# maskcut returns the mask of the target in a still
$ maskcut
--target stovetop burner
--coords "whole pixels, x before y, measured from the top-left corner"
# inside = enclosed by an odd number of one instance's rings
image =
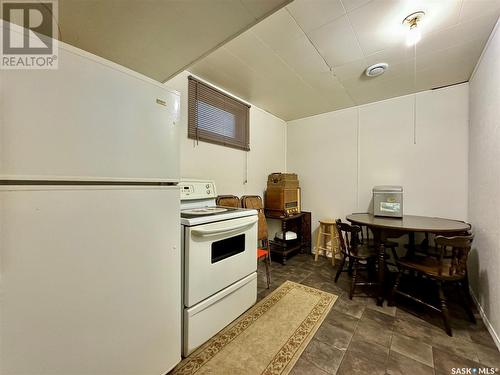
[[[224,213],[225,213],[229,211],[239,210],[236,208],[225,207],[219,206],[209,206],[205,207],[195,208],[181,210],[181,217],[189,218],[190,217],[194,217],[214,215]]]

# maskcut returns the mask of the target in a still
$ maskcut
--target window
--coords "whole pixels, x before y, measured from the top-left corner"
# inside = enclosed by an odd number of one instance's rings
[[[249,151],[249,110],[250,106],[190,76],[189,81],[188,108],[188,137],[194,139],[222,145],[239,149]]]

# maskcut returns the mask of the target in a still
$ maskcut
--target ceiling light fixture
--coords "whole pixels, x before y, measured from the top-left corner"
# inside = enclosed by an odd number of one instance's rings
[[[388,67],[388,64],[386,63],[378,63],[368,67],[365,71],[365,75],[369,77],[375,77],[380,75],[383,74]]]
[[[417,11],[405,17],[402,23],[410,27],[409,28],[407,35],[406,43],[408,46],[412,46],[419,42],[421,38],[421,33],[419,27],[418,29],[418,24],[424,16],[425,12],[421,11]]]

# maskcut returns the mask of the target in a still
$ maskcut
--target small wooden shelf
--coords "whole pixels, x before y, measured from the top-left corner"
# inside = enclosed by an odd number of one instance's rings
[[[311,251],[311,213],[303,211],[303,212],[291,216],[275,217],[277,216],[266,215],[267,219],[281,220],[281,228],[283,232],[290,231],[297,233],[297,240],[287,241],[276,239],[270,241],[270,245],[271,255],[273,260],[279,260],[284,266],[289,258],[298,252],[303,253],[303,252],[310,253]]]

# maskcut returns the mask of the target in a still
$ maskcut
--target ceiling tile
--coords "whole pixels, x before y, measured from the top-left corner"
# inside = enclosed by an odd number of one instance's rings
[[[456,61],[446,65],[442,65],[428,66],[428,68],[417,72],[417,90],[419,91],[432,89],[464,82],[468,80],[476,64],[469,62]]]
[[[456,65],[464,67],[470,74],[475,66],[486,42],[486,41],[482,39],[480,40],[475,40],[459,45],[442,50],[423,54],[417,54],[417,72],[424,71],[434,67],[450,67]],[[421,79],[424,74],[418,72],[417,79]],[[469,76],[464,79],[468,80]]]
[[[274,9],[287,4],[288,0],[267,0],[257,7],[258,0],[247,0],[247,5],[257,5],[251,9],[242,2],[231,0],[207,1],[147,1],[127,0],[113,1],[91,0],[58,0],[60,36],[63,41],[139,72],[159,81],[164,81],[225,42],[256,23],[256,19],[269,14],[270,7]]]
[[[323,98],[329,103],[329,107],[338,109],[348,107],[354,105],[354,103],[340,81],[330,72],[324,72],[322,73],[310,73],[303,76],[304,80]]]
[[[347,12],[349,12],[362,6],[373,0],[341,0]]]
[[[290,120],[416,92],[468,80],[498,15],[494,6],[488,5],[464,7],[465,15],[459,23],[462,0],[342,0],[347,13],[317,28],[311,27],[306,36],[294,20],[292,14],[306,18],[318,7],[299,9],[307,3],[301,0],[295,6],[288,4],[295,10],[278,12],[257,26],[246,32],[194,65],[195,73],[221,87],[286,120]],[[401,24],[402,18],[418,8],[428,12],[421,25],[423,37],[415,49],[405,46],[406,30]],[[381,76],[372,79],[363,75],[367,66],[379,62],[387,62],[390,68]],[[314,0],[308,0],[307,4],[315,4]],[[335,6],[334,2],[325,5]],[[328,65],[333,67],[332,73]]]
[[[401,46],[390,48],[368,55],[365,59],[368,65],[372,65],[378,63],[384,62],[389,64],[389,70],[394,65],[414,58],[414,52],[413,48],[409,48],[405,45]]]
[[[262,107],[268,109],[273,113],[279,113],[279,117],[286,120],[303,117],[318,113],[327,112],[331,106],[322,98],[320,94],[307,85],[297,80],[289,82],[285,85],[276,86],[269,82],[270,89],[267,94],[260,98],[268,107]],[[254,102],[255,105],[261,106],[260,102]]]
[[[368,89],[373,86],[383,86],[387,82],[396,79],[407,77],[413,78],[414,66],[414,60],[407,60],[391,66],[387,70],[384,74],[376,77],[368,77],[364,74],[360,74],[359,76],[350,78],[343,81],[342,82],[346,88],[355,86],[364,87]]]
[[[469,80],[471,74],[478,60],[486,41],[482,39],[476,40],[446,49],[424,54],[417,56],[417,90],[426,90],[447,85],[463,82]]]
[[[346,16],[342,16],[342,17],[327,24],[318,29],[312,31],[308,33],[309,36],[324,58],[328,61],[331,66],[340,65],[363,58],[363,55],[349,21]]]
[[[453,0],[441,0],[437,1],[431,0],[404,0],[400,1],[392,0],[380,0],[370,2],[363,6],[349,13],[348,16],[359,39],[362,49],[367,55],[381,50],[398,46],[404,46],[407,28],[401,21],[409,14],[415,11],[422,10],[427,13],[420,25],[421,29],[426,29],[428,32],[441,29],[458,23],[461,1]]]
[[[261,19],[266,16],[273,12],[282,7],[284,1],[280,0],[240,0],[246,9],[251,12],[252,15],[257,19]],[[289,0],[287,1],[293,1]]]
[[[495,14],[497,17],[500,13],[500,0],[463,0],[463,4],[460,19],[461,22],[465,22],[474,18],[485,15],[490,14],[488,15]]]
[[[197,63],[190,67],[190,72],[204,78],[210,82],[216,82],[219,87],[226,89],[234,95],[244,98],[248,100],[255,96],[259,88],[255,83],[260,76],[223,48],[216,51]],[[241,75],[241,79],[235,82],[234,77],[235,73]]]
[[[249,30],[227,44],[225,47],[230,53],[237,57],[249,67],[262,75],[267,77],[278,83],[282,83],[290,79],[290,75],[296,75],[279,57],[269,46],[264,43],[250,30]]]
[[[441,0],[437,1],[433,0],[418,0],[414,1],[410,0],[406,0],[407,7],[406,8],[407,15],[416,10],[423,10],[426,14],[419,26],[422,28],[422,32],[426,31],[431,32],[439,30],[455,25],[459,22],[459,17],[463,0]]]
[[[334,72],[336,76],[341,82],[347,80],[361,77],[364,73],[364,72],[368,65],[365,59],[362,59],[345,64],[338,66],[334,66]]]
[[[262,21],[253,27],[252,30],[259,38],[273,49],[278,49],[286,43],[305,36],[303,32],[291,16],[286,9],[281,9],[274,14],[272,18],[270,17]]]
[[[345,14],[345,11],[340,0],[295,0],[286,7],[299,24],[304,31],[310,31],[319,27]]]
[[[359,42],[365,54],[371,54],[381,50],[399,45],[404,41],[404,30],[401,25],[401,21],[404,16],[405,12],[398,9],[397,5],[394,1],[383,0],[381,1],[373,1],[349,13],[348,16],[359,39]]]
[[[283,44],[276,52],[285,62],[288,65],[298,73],[300,74],[307,73],[314,73],[329,72],[329,68],[323,59],[306,36]]]
[[[412,75],[403,76],[405,75],[396,78],[383,80],[378,81],[376,77],[373,81],[364,81],[358,80],[357,82],[345,83],[344,84],[351,97],[353,98],[357,105],[363,104],[409,94],[414,92],[414,83]]]
[[[472,70],[469,66],[465,66],[462,64],[456,64],[454,63],[448,66],[436,66],[417,73],[417,83],[417,90],[419,91],[428,90],[445,86],[461,83],[468,80]]]
[[[482,39],[486,40],[489,36],[497,20],[497,15],[488,15],[482,17],[476,18],[467,22],[464,22],[446,29],[436,32],[423,34],[422,39],[417,46],[417,53],[426,53],[446,49],[450,47],[470,42],[471,40]]]

